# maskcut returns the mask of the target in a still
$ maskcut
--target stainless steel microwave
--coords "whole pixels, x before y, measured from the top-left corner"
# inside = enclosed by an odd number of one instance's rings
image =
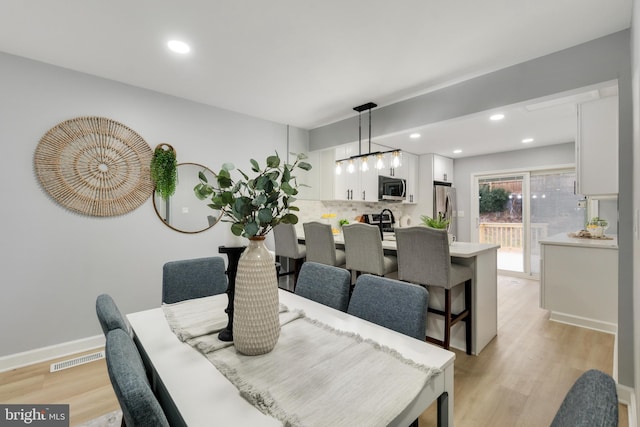
[[[378,175],[378,199],[381,201],[404,201],[406,198],[406,180],[401,178]]]

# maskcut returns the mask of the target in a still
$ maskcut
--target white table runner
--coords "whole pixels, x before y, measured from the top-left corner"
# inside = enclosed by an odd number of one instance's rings
[[[221,312],[226,320],[223,308],[214,310],[210,301],[203,299],[162,306],[173,332],[205,355],[238,389],[245,398],[263,412],[280,420],[287,426],[386,426],[407,407],[432,376],[441,373],[438,369],[415,363],[394,350],[350,332],[340,331],[307,317],[300,311],[281,311],[281,335],[273,352],[259,356],[246,356],[237,352],[230,343],[218,344],[217,333],[226,323],[216,330]],[[208,330],[200,337],[193,334]]]

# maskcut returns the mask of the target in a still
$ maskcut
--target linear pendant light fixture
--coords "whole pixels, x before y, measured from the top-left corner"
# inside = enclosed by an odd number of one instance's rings
[[[384,159],[386,154],[391,154],[392,158],[391,163],[394,168],[400,167],[400,156],[401,150],[395,149],[382,152],[382,151],[371,152],[371,109],[377,107],[377,104],[370,102],[356,107],[352,108],[359,113],[358,119],[359,119],[358,147],[359,151],[358,154],[347,158],[336,160],[336,174],[341,174],[343,162],[347,164],[347,171],[352,174],[355,170],[355,163],[360,161],[360,170],[364,172],[369,170],[369,157],[375,158],[375,168],[379,170],[384,168]],[[361,117],[363,111],[369,111],[369,144],[367,153],[362,153],[362,140]]]

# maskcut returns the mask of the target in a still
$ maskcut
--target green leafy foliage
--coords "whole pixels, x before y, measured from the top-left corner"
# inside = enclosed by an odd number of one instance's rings
[[[510,194],[508,191],[503,188],[492,188],[488,185],[482,185],[479,190],[479,211],[481,214],[485,213],[500,212],[504,211]]]
[[[176,154],[173,149],[165,149],[160,146],[158,146],[154,151],[150,166],[151,177],[155,184],[156,192],[165,200],[175,193],[177,178],[177,165]]]
[[[432,228],[439,229],[446,229],[449,224],[450,220],[444,218],[444,215],[441,213],[439,213],[437,218],[434,218],[424,215],[421,216],[422,224]]]
[[[606,219],[598,217],[593,217],[588,221],[586,225],[587,227],[592,226],[608,227],[608,222]]]
[[[297,182],[294,172],[297,168],[306,171],[311,170],[311,165],[303,161],[308,157],[304,154],[291,153],[297,157],[293,164],[282,163],[277,151],[275,155],[267,156],[266,165],[263,170],[255,159],[250,159],[251,171],[256,175],[251,178],[244,172],[238,169],[241,179],[235,180],[231,177],[231,173],[235,168],[233,164],[227,163],[223,164],[220,171],[215,175],[216,183],[209,183],[204,174],[200,173],[198,177],[200,182],[194,187],[194,194],[201,200],[207,200],[210,208],[221,211],[223,217],[222,221],[231,223],[231,230],[234,235],[246,237],[263,236],[279,223],[287,223],[294,224],[298,223],[298,216],[291,212],[300,211],[294,204],[300,186]]]

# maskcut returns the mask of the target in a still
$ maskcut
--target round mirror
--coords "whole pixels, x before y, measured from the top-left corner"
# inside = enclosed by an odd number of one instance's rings
[[[207,202],[196,197],[193,190],[196,185],[200,182],[198,177],[200,172],[204,173],[209,182],[215,182],[215,177],[212,171],[203,165],[192,163],[182,163],[177,165],[177,180],[175,193],[164,201],[155,191],[153,197],[154,208],[159,218],[169,227],[177,231],[185,233],[199,233],[212,227],[221,219],[221,212],[214,210],[207,206]]]

